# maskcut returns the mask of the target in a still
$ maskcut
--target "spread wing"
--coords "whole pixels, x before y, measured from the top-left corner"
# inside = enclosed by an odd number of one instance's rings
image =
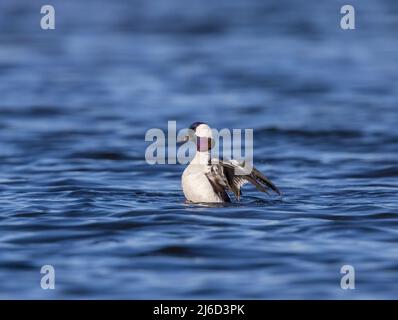
[[[270,180],[259,171],[253,167],[251,171],[248,173],[243,164],[235,160],[223,160],[213,159],[210,164],[210,170],[206,175],[210,182],[215,192],[221,196],[224,192],[226,195],[226,190],[233,192],[239,201],[241,194],[241,187],[248,182],[252,183],[258,190],[268,193],[269,188],[280,195],[280,191]]]

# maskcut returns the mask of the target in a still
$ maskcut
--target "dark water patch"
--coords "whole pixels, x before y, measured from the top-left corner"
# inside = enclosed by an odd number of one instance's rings
[[[117,27],[119,31],[131,33],[132,32],[142,34],[148,34],[165,35],[177,37],[182,36],[216,36],[224,33],[227,29],[225,25],[220,21],[210,19],[205,21],[202,20],[196,21],[191,20],[191,19],[179,16],[177,16],[164,19],[163,27],[157,24],[152,25],[136,23],[137,24],[132,24],[130,20],[120,22]]]
[[[62,115],[70,111],[69,109],[64,107],[58,106],[31,106],[27,107],[0,107],[0,116],[6,117],[26,117],[33,118],[53,117]]]
[[[295,86],[284,87],[281,87],[277,90],[284,95],[296,96],[299,94],[300,96],[307,95],[318,95],[327,94],[330,90],[331,92],[331,87],[328,83],[324,83],[317,81],[319,82],[309,82],[299,83]]]
[[[398,217],[398,213],[380,212],[381,213],[377,213],[368,215],[369,219],[380,219],[384,220],[389,219],[396,219]]]
[[[111,160],[115,161],[124,160],[131,160],[131,158],[125,153],[118,151],[87,151],[83,152],[80,152],[71,154],[69,157],[73,159],[87,159],[106,160]]]
[[[150,225],[150,224],[144,221],[133,220],[129,219],[123,219],[125,220],[111,221],[95,222],[89,223],[85,223],[80,227],[74,227],[74,228],[85,230],[108,230],[113,231],[111,230],[123,232],[124,231],[132,230]]]
[[[29,235],[23,236],[6,241],[13,244],[28,245],[44,244],[53,243],[51,244],[58,243],[68,243],[66,242],[72,243],[76,241],[80,241],[88,239],[92,239],[95,237],[103,237],[106,235],[103,233],[90,233],[86,231],[81,233],[73,231],[68,231],[68,234],[64,234],[60,231],[57,232],[57,234],[52,234],[50,230],[47,230],[46,235],[42,236]]]
[[[362,179],[379,178],[391,178],[398,177],[398,165],[396,166],[386,166],[377,169],[369,168],[368,169],[363,171],[350,173],[346,175],[344,175],[348,178]]]
[[[147,255],[154,256],[160,255],[163,256],[169,256],[174,257],[172,256],[179,257],[193,257],[196,255],[194,250],[191,248],[180,246],[167,246],[169,247],[164,247],[158,250],[146,253]]]
[[[307,130],[300,129],[296,129],[292,128],[292,129],[276,127],[267,127],[261,128],[256,129],[256,134],[259,135],[285,136],[300,137],[309,139],[314,138],[318,139],[325,138],[336,138],[340,139],[351,138],[358,138],[363,135],[360,131],[348,130],[317,130],[305,129]]]
[[[19,271],[29,271],[33,269],[34,267],[32,264],[26,261],[10,261],[6,263],[0,263],[0,269],[6,270]]]

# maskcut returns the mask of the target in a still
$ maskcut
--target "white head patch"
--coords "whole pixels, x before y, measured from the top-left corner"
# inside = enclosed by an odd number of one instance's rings
[[[206,124],[201,124],[196,128],[195,132],[196,136],[200,137],[213,138],[213,136],[211,128]]]

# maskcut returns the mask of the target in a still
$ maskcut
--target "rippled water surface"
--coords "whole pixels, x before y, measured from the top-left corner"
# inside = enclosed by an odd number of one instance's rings
[[[0,9],[0,298],[344,298],[396,298],[398,293],[398,165],[398,44],[398,7],[396,1],[350,1],[357,9],[356,30],[343,31],[339,28],[341,1],[208,1],[51,1],[56,10],[56,30],[43,32],[39,27],[41,1],[21,1],[1,0]],[[180,129],[195,121],[204,121],[216,128],[254,128],[255,165],[268,175],[282,191],[283,197],[266,196],[245,185],[242,202],[216,207],[186,204],[180,186],[183,165],[150,165],[145,162],[145,132],[151,128],[167,128],[167,120],[176,120]],[[347,291],[340,288],[340,267],[346,263],[356,269],[356,290]],[[40,289],[40,267],[47,263],[56,269],[56,290]]]

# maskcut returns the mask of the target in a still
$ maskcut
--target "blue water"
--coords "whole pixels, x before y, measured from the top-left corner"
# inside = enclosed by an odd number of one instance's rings
[[[171,0],[165,1],[49,1],[56,9],[56,30],[40,30],[40,1],[1,0],[0,10],[0,298],[77,299],[106,298],[268,298],[329,299],[396,298],[398,293],[398,71],[398,6],[396,1],[349,1],[356,9],[356,30],[343,31],[340,27],[340,8],[344,1],[291,0],[277,1],[222,0],[212,1]],[[182,165],[150,165],[145,162],[145,132],[151,128],[166,128],[168,120],[176,120],[180,129],[196,121],[204,121],[216,128],[254,128],[255,166],[270,177],[283,193],[282,197],[261,194],[245,185],[241,202],[218,207],[185,204],[180,185]],[[342,290],[340,268],[344,264],[352,265],[356,272],[356,290]],[[47,264],[54,266],[56,274],[56,290],[42,290],[40,268]]]

